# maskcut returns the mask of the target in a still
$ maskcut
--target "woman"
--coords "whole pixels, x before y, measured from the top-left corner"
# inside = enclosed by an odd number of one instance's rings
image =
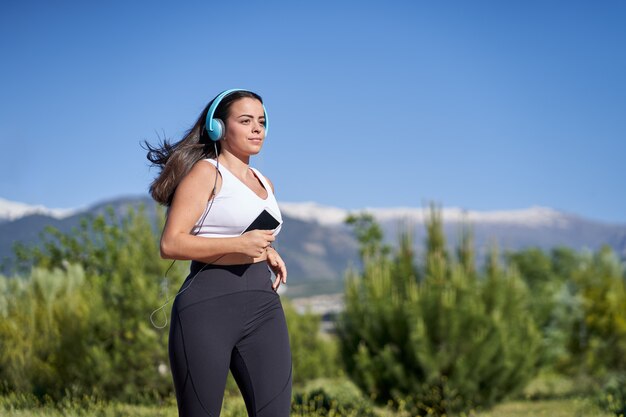
[[[271,245],[280,230],[280,224],[273,230],[245,230],[264,209],[282,224],[282,219],[274,194],[274,185],[257,170],[249,166],[250,157],[259,153],[264,142],[268,120],[261,97],[250,91],[236,89],[223,92],[208,104],[194,125],[179,143],[171,145],[166,140],[161,148],[148,145],[148,159],[162,169],[149,189],[155,201],[168,206],[168,213],[161,239],[161,257],[169,259],[192,260],[190,273],[176,297],[172,308],[169,338],[169,356],[180,417],[219,416],[229,368],[243,395],[249,416],[288,416],[290,412],[292,372],[291,354],[285,317],[277,290],[281,282],[286,284],[287,272],[284,262]],[[277,278],[272,283],[271,270]]]

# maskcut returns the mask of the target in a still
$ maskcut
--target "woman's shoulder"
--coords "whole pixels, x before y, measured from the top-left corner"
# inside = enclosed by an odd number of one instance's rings
[[[216,174],[216,168],[207,162],[200,160],[193,164],[189,171],[184,176],[176,187],[175,196],[185,202],[194,201],[206,201],[212,189],[211,185],[216,184],[216,192],[220,192],[221,182]]]
[[[196,161],[192,167],[192,171],[194,169],[215,172],[216,166],[216,161],[212,159],[208,158],[204,158],[197,161]]]
[[[207,162],[215,166],[217,163],[217,161],[213,158],[203,158],[196,162]]]
[[[185,177],[185,180],[190,181],[204,181],[208,179],[214,179],[216,174],[216,167],[207,159],[201,159],[194,163],[188,173]]]

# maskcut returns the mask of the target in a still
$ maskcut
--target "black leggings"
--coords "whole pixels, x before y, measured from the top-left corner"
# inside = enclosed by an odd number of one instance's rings
[[[271,274],[266,261],[242,265],[207,265],[192,261],[190,274],[180,288],[186,288],[197,271],[205,267],[195,278],[188,289],[177,295],[172,307],[169,340],[169,356],[180,417],[217,417],[220,413],[229,368],[243,395],[249,416],[260,417],[266,416],[278,417],[289,416],[291,403],[292,359],[285,316],[279,296],[272,288]]]

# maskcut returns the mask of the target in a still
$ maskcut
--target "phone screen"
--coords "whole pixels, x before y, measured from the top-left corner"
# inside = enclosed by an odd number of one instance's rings
[[[273,230],[277,228],[281,223],[271,214],[265,209],[257,217],[246,229],[243,233],[245,233],[251,230]]]

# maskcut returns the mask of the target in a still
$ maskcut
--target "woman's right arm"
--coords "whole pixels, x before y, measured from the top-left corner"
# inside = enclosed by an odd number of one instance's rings
[[[160,245],[161,257],[165,259],[192,260],[200,260],[232,253],[242,253],[248,256],[257,257],[264,252],[267,245],[275,239],[271,231],[254,230],[237,237],[217,238],[209,238],[191,235],[191,231],[205,209],[209,197],[216,179],[217,171],[213,165],[205,161],[199,161],[181,181],[175,191],[161,238]]]

